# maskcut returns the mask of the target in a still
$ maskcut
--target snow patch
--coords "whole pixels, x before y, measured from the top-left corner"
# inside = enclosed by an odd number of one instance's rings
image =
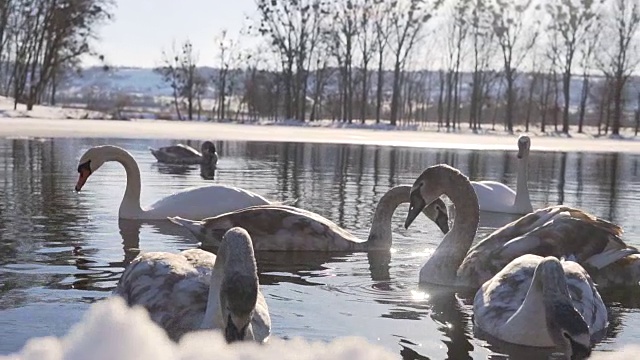
[[[94,304],[80,323],[74,325],[64,338],[46,337],[30,339],[20,352],[6,356],[0,356],[1,360],[84,360],[89,358],[93,360],[109,360],[113,359],[126,360],[152,359],[159,360],[197,360],[201,359],[236,360],[272,359],[283,360],[318,360],[325,359],[342,360],[377,360],[400,359],[399,354],[394,354],[379,346],[357,337],[339,338],[329,343],[319,342],[310,342],[300,338],[289,340],[283,340],[272,337],[265,346],[250,342],[227,344],[219,331],[201,331],[188,334],[178,343],[172,342],[161,328],[151,321],[145,309],[140,307],[129,308],[121,298],[113,297]]]

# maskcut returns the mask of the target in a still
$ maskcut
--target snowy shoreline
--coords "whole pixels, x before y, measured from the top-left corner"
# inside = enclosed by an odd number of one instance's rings
[[[459,132],[438,131],[430,128],[418,130],[356,128],[350,127],[335,127],[318,125],[314,126],[293,126],[289,121],[281,124],[267,123],[247,124],[186,121],[142,120],[125,121],[84,119],[66,119],[23,117],[0,117],[0,137],[11,138],[19,137],[114,138],[143,139],[174,139],[252,141],[293,142],[371,145],[475,150],[480,149],[515,150],[518,133],[511,135],[505,133],[487,134],[477,134],[465,129]],[[595,138],[587,134],[573,134],[568,137],[564,135],[538,134],[533,131],[528,133],[532,138],[532,151],[624,152],[629,153],[640,153],[640,142],[634,137],[617,139],[606,136]]]

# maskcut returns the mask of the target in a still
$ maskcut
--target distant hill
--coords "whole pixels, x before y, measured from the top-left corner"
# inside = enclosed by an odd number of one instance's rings
[[[101,67],[90,67],[85,69],[78,75],[73,75],[60,85],[58,92],[62,97],[78,98],[92,91],[98,91],[104,94],[116,95],[121,94],[155,98],[172,96],[172,90],[168,83],[163,82],[162,77],[149,68],[121,67],[114,67],[106,71]],[[424,71],[420,72],[409,72],[409,77],[417,77],[426,74],[431,80],[430,98],[435,101],[438,97],[439,85],[439,73],[432,71]],[[627,87],[627,109],[635,109],[638,90],[640,86],[640,81],[638,77],[633,77]],[[582,80],[580,76],[576,76],[572,79],[571,90],[571,102],[573,106],[578,106],[582,85]],[[463,99],[468,99],[470,93],[471,73],[463,73],[460,94]],[[217,77],[218,69],[203,66],[200,70],[203,75],[209,78]],[[335,74],[326,87],[327,92],[337,92],[338,86],[338,79]],[[388,71],[385,74],[385,94],[391,94],[392,73]],[[527,87],[528,79],[527,73],[519,77],[521,87]],[[213,98],[216,93],[212,84],[206,97]],[[503,90],[495,85],[492,91],[495,95]],[[242,82],[240,81],[236,84],[238,93],[242,91]],[[371,77],[372,87],[376,82],[376,76]],[[602,77],[594,77],[596,82],[602,81]],[[313,76],[309,83],[313,83]],[[239,73],[243,71],[239,70],[235,71]]]

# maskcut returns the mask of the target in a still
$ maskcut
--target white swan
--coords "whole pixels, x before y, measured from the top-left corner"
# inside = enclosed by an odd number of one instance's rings
[[[456,215],[453,226],[420,271],[420,283],[429,283],[450,286],[463,286],[477,288],[492,277],[512,260],[524,254],[563,257],[578,261],[581,265],[600,269],[631,254],[637,254],[638,250],[625,244],[620,238],[623,230],[618,226],[577,209],[565,206],[552,206],[538,210],[498,229],[472,247],[479,221],[479,210],[477,197],[467,177],[456,169],[444,164],[428,167],[415,181],[411,191],[409,212],[404,226],[408,228],[426,204],[443,195],[448,196],[455,206]]]
[[[520,345],[539,347],[557,347],[563,350],[566,356],[572,359],[583,359],[590,355],[591,336],[604,330],[608,324],[607,310],[593,282],[585,270],[577,263],[570,261],[560,261],[554,257],[543,257],[527,254],[513,260],[478,290],[474,299],[474,325],[482,331],[499,340]]]
[[[225,233],[217,256],[199,249],[186,250],[179,254],[160,252],[152,252],[139,255],[126,269],[113,293],[123,298],[129,306],[140,305],[147,309],[152,320],[165,329],[170,337],[176,340],[189,331],[201,329],[221,329],[227,341],[246,340],[264,341],[270,336],[271,322],[267,304],[259,288],[257,269],[251,239],[248,233],[242,228],[233,228]]]
[[[515,192],[510,188],[504,184],[494,181],[471,181],[472,185],[478,197],[480,211],[484,211],[513,214],[526,214],[533,211],[527,183],[528,179],[528,164],[531,140],[527,135],[521,135],[518,139],[518,154],[517,187]]]
[[[236,187],[221,185],[212,185],[189,188],[175,193],[159,200],[146,208],[142,208],[140,204],[141,183],[139,166],[130,153],[120,147],[109,145],[91,147],[80,158],[78,168],[79,178],[75,187],[75,191],[80,191],[90,175],[99,169],[105,162],[114,161],[121,163],[125,168],[127,180],[125,193],[119,209],[119,217],[126,219],[151,220],[163,220],[170,216],[179,216],[200,219],[217,215],[250,206],[270,204],[271,202],[258,194]]]
[[[401,204],[409,201],[410,186],[396,186],[383,195],[378,204],[373,217],[368,240],[363,241],[321,215],[295,207],[280,205],[267,205],[250,207],[199,221],[190,220],[171,216],[169,220],[184,227],[206,246],[217,246],[223,233],[231,227],[239,226],[244,228],[251,234],[255,251],[361,251],[390,250],[392,243],[391,218],[396,208]],[[440,199],[436,200],[424,209],[424,214],[438,225],[445,234],[448,230],[448,222],[445,203]]]
[[[149,148],[149,150],[159,163],[178,164],[206,164],[216,166],[218,159],[218,155],[214,144],[210,141],[206,141],[201,144],[201,152],[199,152],[193,148],[187,145],[181,144],[170,146],[162,147],[158,149]]]

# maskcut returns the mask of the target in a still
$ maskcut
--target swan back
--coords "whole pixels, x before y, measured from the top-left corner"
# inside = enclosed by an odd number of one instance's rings
[[[234,227],[242,227],[250,232],[255,251],[347,251],[353,249],[354,244],[363,242],[333,222],[318,214],[299,208],[286,205],[261,205],[249,207],[199,221],[193,221],[174,217],[169,219],[174,222],[185,227],[200,241],[207,246],[219,247],[224,233]]]
[[[270,331],[270,318],[263,298],[259,300],[260,295],[256,262],[251,238],[245,229],[238,227],[234,227],[226,232],[224,236],[218,252],[218,258],[214,271],[222,273],[219,289],[219,304],[225,337],[228,342],[249,339],[264,341]],[[213,278],[212,289],[217,283]]]
[[[470,284],[479,286],[490,278],[511,261],[524,254],[534,254],[542,256],[550,256],[571,258],[589,268],[597,265],[601,267],[638,251],[628,246],[621,239],[622,229],[616,225],[575,208],[559,205],[538,210],[496,230],[472,247],[458,270],[458,276],[467,279]]]
[[[212,274],[216,256],[208,252],[197,249],[190,249],[177,254],[162,252],[152,252],[140,254],[131,262],[122,275],[112,294],[122,296],[129,306],[140,305],[147,309],[152,320],[164,328],[172,339],[177,340],[186,332],[197,329],[202,320],[207,303],[210,279]]]

